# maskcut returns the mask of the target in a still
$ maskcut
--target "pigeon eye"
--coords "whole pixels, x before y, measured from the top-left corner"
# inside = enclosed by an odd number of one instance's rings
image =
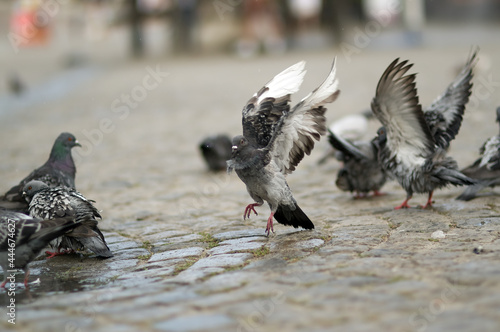
[[[68,141],[72,141],[73,140],[70,136],[68,139]]]
[[[243,145],[245,143],[243,139],[241,140],[240,141],[240,145]]]
[[[31,190],[33,188],[30,186],[29,185],[28,190]]]

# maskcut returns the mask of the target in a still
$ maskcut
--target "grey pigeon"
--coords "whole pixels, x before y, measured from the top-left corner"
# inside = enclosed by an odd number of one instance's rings
[[[475,198],[479,191],[485,188],[500,185],[500,134],[495,136],[488,138],[480,148],[479,152],[480,156],[473,164],[463,169],[462,173],[474,179],[478,180],[478,183],[468,187],[466,189],[457,199],[467,201]],[[496,110],[496,122],[500,123],[500,106]]]
[[[252,210],[256,215],[255,206],[261,206],[265,201],[270,205],[271,213],[267,222],[266,233],[273,232],[273,217],[281,224],[308,229],[314,228],[313,223],[300,208],[294,198],[285,178],[287,174],[293,172],[306,153],[308,156],[314,147],[314,140],[319,140],[326,132],[325,104],[333,102],[339,93],[336,75],[335,60],[327,78],[321,85],[292,108],[290,106],[290,96],[299,90],[305,74],[303,61],[288,68],[276,76],[253,96],[242,110],[243,135],[234,137],[232,141],[232,156],[228,163],[228,172],[235,170],[239,178],[245,183],[249,194],[255,202],[247,206],[244,212],[244,219],[250,216]]]
[[[90,200],[86,198],[80,193],[73,189],[64,187],[49,188],[44,182],[34,180],[27,183],[23,189],[23,192],[29,204],[29,214],[34,217],[42,219],[52,219],[64,217],[70,215],[74,215],[76,221],[81,223],[81,225],[51,244],[57,251],[50,256],[51,257],[61,253],[61,249],[67,249],[74,251],[87,249],[93,252],[98,256],[107,258],[113,256],[107,245],[103,235],[97,226],[98,222],[95,218],[101,218],[101,216]]]
[[[427,121],[418,99],[417,90],[414,82],[415,74],[403,76],[413,65],[396,59],[389,66],[383,74],[376,88],[376,95],[371,104],[372,110],[384,127],[379,129],[377,143],[379,147],[379,159],[383,168],[400,183],[407,193],[406,200],[395,209],[408,208],[408,202],[414,193],[428,193],[428,200],[424,208],[431,206],[433,191],[451,184],[456,186],[472,184],[476,182],[458,171],[456,161],[445,155],[449,142],[457,133],[460,125],[455,125],[451,128],[444,126],[441,131],[430,128],[431,124]],[[456,122],[451,120],[451,124]]]
[[[385,171],[382,168],[378,159],[378,145],[373,140],[368,142],[364,141],[351,142],[329,130],[329,134],[328,139],[333,148],[337,150],[336,157],[338,160],[343,162],[343,166],[338,173],[336,183],[337,187],[343,191],[356,192],[356,198],[360,198],[373,191],[375,196],[382,195],[379,191],[385,183],[387,179]]]
[[[220,135],[206,137],[200,144],[199,147],[203,157],[208,167],[212,171],[217,171],[226,170],[227,166],[226,161],[231,158],[231,139],[226,135],[218,134]]]
[[[39,255],[43,248],[47,246],[49,242],[61,236],[80,225],[74,221],[74,216],[70,216],[63,218],[58,218],[51,220],[40,220],[21,213],[3,210],[0,210],[0,265],[3,269],[4,279],[0,287],[5,287],[10,271],[17,269],[22,269],[25,273],[24,285],[27,286],[29,275],[29,271],[28,264]]]
[[[22,196],[22,190],[26,183],[32,180],[38,180],[44,182],[52,187],[63,186],[75,188],[75,180],[76,168],[71,153],[71,149],[76,146],[81,146],[75,137],[75,136],[69,133],[61,133],[54,142],[49,158],[43,165],[33,171],[18,184],[10,189],[4,196],[7,201],[26,202]]]

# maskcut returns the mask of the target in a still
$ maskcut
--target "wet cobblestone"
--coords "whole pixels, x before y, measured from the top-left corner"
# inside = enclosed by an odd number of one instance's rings
[[[0,141],[10,143],[2,148],[0,189],[6,190],[44,160],[57,133],[70,130],[80,140],[90,142],[84,132],[93,131],[101,118],[110,117],[116,128],[91,147],[90,153],[78,156],[77,188],[102,208],[103,220],[99,223],[115,256],[105,261],[89,255],[70,255],[33,261],[31,281],[40,278],[40,285],[16,288],[17,322],[14,329],[6,320],[7,293],[0,291],[0,330],[5,331],[236,331],[456,331],[500,331],[500,260],[500,203],[494,194],[468,202],[454,201],[461,188],[450,188],[436,192],[434,209],[395,211],[391,209],[403,200],[405,192],[392,181],[382,189],[388,195],[357,200],[335,188],[334,181],[339,165],[334,159],[319,167],[316,163],[327,146],[324,139],[288,179],[299,204],[315,223],[315,230],[303,231],[275,224],[276,233],[267,238],[264,233],[269,207],[258,208],[259,215],[242,221],[242,211],[251,200],[237,176],[208,173],[197,151],[197,142],[206,135],[219,132],[240,133],[240,110],[246,100],[272,76],[288,65],[305,58],[308,71],[303,87],[304,95],[320,81],[338,50],[315,54],[293,54],[280,58],[263,58],[248,62],[232,58],[178,59],[158,62],[171,75],[123,120],[110,111],[113,100],[142,81],[145,66],[157,64],[145,61],[109,69],[63,99],[4,116],[0,125]],[[338,72],[342,94],[327,112],[328,122],[368,107],[381,72],[397,55],[416,62],[417,83],[424,105],[442,91],[454,75],[451,71],[467,56],[468,48],[459,49],[362,52],[349,63],[339,56]],[[500,97],[497,92],[488,99],[480,100],[467,112],[461,131],[449,151],[462,166],[474,160],[481,142],[499,130],[491,120]],[[496,60],[498,48],[483,48],[479,55]],[[499,65],[490,68],[494,79],[500,77]],[[413,205],[425,202],[425,196],[415,195]],[[369,133],[374,133],[379,124],[372,120]]]

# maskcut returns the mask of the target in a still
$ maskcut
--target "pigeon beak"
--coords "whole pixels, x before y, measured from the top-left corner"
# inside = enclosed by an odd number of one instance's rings
[[[79,140],[75,140],[75,146],[77,146],[81,147],[82,145],[77,141]]]
[[[26,197],[27,193],[23,191],[22,193],[22,197]]]
[[[237,146],[232,146],[232,152],[234,152],[239,148]]]

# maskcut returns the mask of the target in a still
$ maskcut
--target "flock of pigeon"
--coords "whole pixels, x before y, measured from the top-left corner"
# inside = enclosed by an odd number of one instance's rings
[[[32,172],[17,185],[11,188],[0,200],[0,264],[4,273],[4,280],[0,287],[5,287],[8,273],[22,268],[25,273],[24,283],[27,287],[29,274],[28,263],[37,257],[48,244],[54,251],[47,251],[48,259],[57,255],[88,249],[100,257],[108,258],[114,256],[107,245],[103,235],[97,226],[100,215],[94,204],[75,189],[75,179],[76,169],[71,153],[72,148],[80,145],[74,136],[69,133],[61,133],[54,142],[48,161]]]
[[[433,191],[450,185],[468,187],[457,199],[472,200],[481,189],[499,184],[500,166],[500,136],[489,138],[480,149],[480,158],[472,165],[460,171],[455,160],[446,154],[451,142],[457,135],[461,126],[466,105],[471,93],[474,66],[477,62],[478,49],[474,48],[457,77],[431,105],[423,110],[418,98],[415,80],[417,74],[406,74],[413,64],[395,59],[381,76],[371,106],[371,111],[382,125],[373,139],[367,142],[353,142],[330,130],[329,141],[336,151],[335,155],[343,164],[337,175],[336,185],[343,191],[355,192],[357,197],[365,196],[372,191],[377,195],[381,195],[380,190],[388,179],[396,179],[407,193],[405,201],[394,209],[409,208],[408,202],[416,192],[428,194],[428,200],[423,208],[431,207]],[[324,105],[334,102],[339,94],[335,60],[331,70],[324,82],[296,105],[291,107],[290,96],[298,91],[305,75],[304,62],[300,62],[288,68],[273,78],[248,101],[242,112],[243,135],[234,137],[229,152],[229,139],[223,135],[207,138],[200,145],[201,152],[211,170],[223,169],[223,161],[227,159],[227,172],[235,170],[238,176],[246,185],[248,193],[254,201],[245,208],[243,217],[248,218],[253,213],[257,214],[255,208],[267,202],[271,210],[266,229],[267,234],[273,231],[273,219],[282,224],[311,230],[315,226],[298,205],[284,177],[293,171],[305,154],[309,155],[314,146],[314,142],[327,133]],[[500,107],[497,111],[497,121],[500,121]]]
[[[449,185],[468,186],[459,199],[470,200],[483,188],[497,185],[500,173],[500,135],[488,139],[480,149],[480,158],[472,165],[460,171],[456,162],[446,152],[460,129],[465,108],[471,94],[473,70],[477,60],[476,48],[457,77],[439,97],[424,111],[419,103],[414,74],[406,74],[413,64],[395,59],[380,77],[371,106],[372,112],[383,125],[372,140],[367,142],[353,142],[331,129],[329,140],[343,166],[337,176],[336,185],[343,191],[355,192],[358,197],[373,191],[377,196],[388,178],[396,179],[406,192],[406,200],[395,209],[409,208],[408,202],[414,193],[428,193],[428,200],[424,208],[432,205],[432,195],[435,190]],[[291,95],[298,91],[305,75],[305,62],[300,62],[284,70],[253,95],[243,108],[242,115],[243,134],[231,139],[223,135],[208,138],[200,144],[200,149],[210,169],[234,171],[245,184],[254,203],[247,205],[243,214],[244,220],[258,211],[254,209],[268,202],[271,212],[267,220],[266,234],[273,232],[273,221],[298,228],[313,229],[314,224],[298,205],[286,181],[286,175],[293,172],[305,155],[309,155],[317,141],[328,132],[325,119],[326,104],[334,102],[340,94],[334,61],[331,70],[321,85],[292,107]],[[103,258],[113,257],[98,226],[99,212],[92,202],[75,189],[76,170],[70,150],[80,144],[72,134],[62,132],[56,140],[46,163],[35,170],[0,198],[0,261],[5,277],[1,287],[5,286],[8,272],[18,269],[24,269],[26,287],[29,275],[28,265],[48,244],[53,250],[47,258],[64,253],[88,250]],[[497,121],[500,121],[500,107],[497,111]]]

